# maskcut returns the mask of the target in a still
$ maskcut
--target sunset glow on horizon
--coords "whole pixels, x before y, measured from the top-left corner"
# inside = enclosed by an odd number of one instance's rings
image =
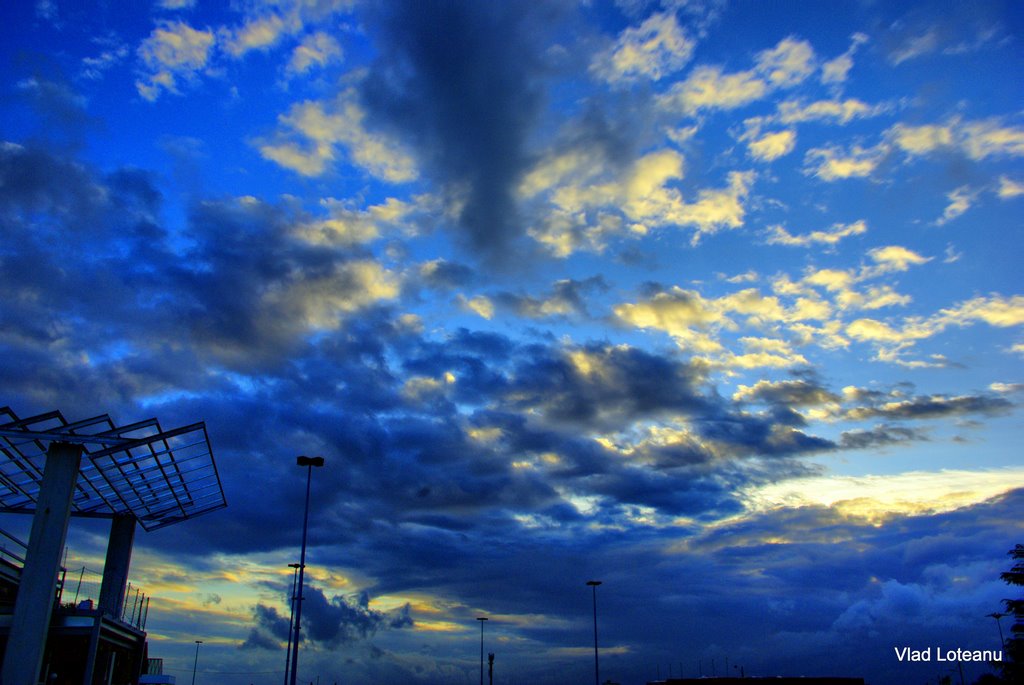
[[[496,654],[494,682],[544,685],[593,679],[594,597],[600,626],[601,676],[628,685],[730,663],[750,675],[855,675],[874,685],[935,681],[940,666],[898,661],[893,648],[998,649],[992,617],[1014,591],[998,578],[1024,531],[1021,411],[1024,349],[1024,80],[1024,11],[1018,2],[752,2],[748,0],[292,0],[105,2],[38,0],[0,8],[3,95],[0,99],[0,402],[23,416],[58,409],[71,421],[107,412],[123,425],[156,415],[165,426],[205,421],[229,507],[136,537],[130,580],[151,596],[149,653],[185,683],[202,639],[196,683],[274,685],[282,682],[306,476],[295,455],[323,455],[324,467],[313,470],[299,682],[457,684],[477,681],[481,647]],[[102,566],[107,523],[72,521],[68,568]],[[28,518],[6,514],[0,526],[27,538]],[[964,663],[968,683],[988,667]]]

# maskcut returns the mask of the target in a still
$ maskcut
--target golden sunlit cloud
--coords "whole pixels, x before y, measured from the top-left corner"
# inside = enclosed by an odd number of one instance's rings
[[[479,316],[488,320],[492,319],[495,313],[495,307],[492,301],[488,297],[481,295],[470,298],[466,298],[461,294],[456,297],[460,307],[466,310],[474,312]]]
[[[290,27],[280,15],[273,13],[261,17],[249,19],[238,30],[227,32],[227,37],[224,43],[224,49],[234,57],[239,57],[251,50],[264,49],[272,47],[285,35],[296,29],[295,25]]]
[[[791,129],[772,133],[767,133],[748,143],[748,150],[751,157],[763,161],[772,161],[789,153],[795,148],[796,140],[796,132]]]
[[[350,261],[340,267],[335,273],[318,278],[312,278],[298,282],[280,293],[270,293],[267,297],[268,302],[281,307],[286,311],[302,313],[304,324],[310,328],[323,330],[338,328],[342,314],[351,313],[378,302],[395,298],[399,291],[398,277],[373,260]]]
[[[413,158],[396,143],[379,133],[369,133],[364,126],[366,112],[358,103],[352,91],[344,91],[331,102],[306,101],[293,105],[288,113],[278,117],[281,128],[279,135],[285,142],[265,142],[257,145],[264,157],[304,175],[315,176],[325,172],[327,162],[334,160],[334,146],[346,148],[351,161],[375,177],[393,183],[401,183],[414,180],[418,174]],[[299,141],[289,140],[298,137]]]
[[[859,46],[869,41],[868,35],[858,32],[852,35],[850,47],[840,56],[826,62],[822,66],[822,75],[821,80],[823,84],[840,84],[846,81],[849,73],[853,66],[853,58]]]
[[[666,94],[659,97],[659,102],[662,107],[688,114],[693,114],[705,109],[734,109],[764,97],[770,87],[753,71],[725,74],[720,66],[701,66],[693,70],[685,81],[674,85]]]
[[[743,495],[752,514],[780,507],[798,507],[816,505],[839,508],[843,513],[871,519],[897,514],[907,515],[940,513],[980,503],[1024,485],[1024,467],[1010,467],[978,471],[954,470],[918,471],[887,475],[843,476],[825,476],[795,479],[747,490]]]
[[[856,119],[865,118],[878,115],[885,111],[885,106],[872,106],[855,98],[850,98],[843,100],[819,100],[807,103],[802,100],[789,100],[779,103],[775,117],[779,122],[786,125],[809,122],[832,122],[840,124],[846,124]]]
[[[860,220],[850,224],[837,223],[824,230],[817,230],[803,235],[792,235],[782,226],[770,226],[767,241],[770,244],[779,244],[789,246],[808,247],[814,244],[834,245],[843,239],[851,236],[864,234],[868,231],[865,220]]]
[[[805,154],[805,173],[815,176],[825,181],[833,181],[852,178],[861,178],[871,175],[884,158],[886,151],[884,147],[865,148],[855,145],[848,153],[835,146],[830,146],[811,149]]]
[[[1018,197],[1024,195],[1024,182],[1019,181],[1002,175],[999,180],[999,187],[997,193],[1002,200]]]
[[[341,59],[343,55],[341,47],[334,37],[324,32],[316,32],[305,37],[300,45],[294,49],[286,70],[288,74],[294,77],[305,73],[317,66],[322,67]]]
[[[611,84],[641,78],[657,81],[667,74],[680,70],[689,60],[696,44],[686,36],[673,13],[665,12],[651,15],[639,26],[625,29],[611,48],[596,57],[590,68],[593,73]]]
[[[147,100],[152,101],[158,99],[161,89],[177,94],[177,78],[191,79],[196,72],[206,67],[215,39],[213,32],[206,30],[196,30],[185,22],[162,22],[138,48],[138,55],[150,72],[148,78],[136,82],[138,93]]]

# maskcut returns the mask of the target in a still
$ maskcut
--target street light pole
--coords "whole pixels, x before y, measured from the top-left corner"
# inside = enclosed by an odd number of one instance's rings
[[[1007,614],[996,612],[993,613],[988,615],[996,620],[999,632],[1000,638],[1000,644],[1001,648],[1005,648],[1005,642],[1002,631],[1001,626],[1001,618]]]
[[[291,588],[290,603],[290,614],[287,646],[286,651],[286,666],[284,674],[284,685],[288,685],[290,674],[290,663],[292,647],[292,642],[294,626],[294,618],[296,598],[296,592],[297,576],[299,564],[297,562],[287,565],[293,569],[293,583]]]
[[[324,457],[317,457],[297,456],[297,466],[307,466],[307,482],[301,550],[298,572],[297,592],[294,627],[294,635],[292,645],[290,685],[296,685],[297,677],[297,671],[298,651],[301,627],[301,613],[303,596],[304,573],[307,536],[312,467],[322,467],[324,463]]]
[[[204,642],[201,640],[195,640],[196,648],[194,664],[192,681],[192,685],[195,685],[197,665],[198,660],[199,646]]]
[[[490,620],[486,617],[478,617],[477,619],[480,623],[481,632],[480,647],[480,685],[483,685],[483,656],[484,652],[483,647],[483,638],[484,622]]]
[[[585,584],[592,587],[593,601],[594,631],[595,674],[595,685],[600,685],[599,680],[598,638],[596,600],[596,587],[602,584],[602,581],[590,580]]]

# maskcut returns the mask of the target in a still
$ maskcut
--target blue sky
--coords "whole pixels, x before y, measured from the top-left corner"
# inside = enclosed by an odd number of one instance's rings
[[[22,416],[59,407],[71,420],[106,412],[125,423],[156,415],[166,425],[206,420],[230,507],[137,539],[132,582],[151,594],[150,651],[181,677],[190,677],[195,639],[203,639],[198,682],[279,683],[291,564],[296,560],[304,482],[293,456],[322,453],[328,465],[315,474],[301,681],[459,683],[477,677],[480,615],[498,683],[580,680],[592,674],[591,578],[598,578],[603,674],[625,683],[731,664],[750,674],[860,675],[877,684],[936,677],[938,666],[897,663],[893,647],[998,648],[991,614],[1008,591],[997,578],[1021,532],[1020,396],[1024,311],[1019,275],[1024,199],[1021,8],[1014,2],[379,2],[312,0],[166,3],[8,3],[0,12],[0,242],[2,400]],[[71,553],[91,566],[103,560],[104,525],[75,522]]]

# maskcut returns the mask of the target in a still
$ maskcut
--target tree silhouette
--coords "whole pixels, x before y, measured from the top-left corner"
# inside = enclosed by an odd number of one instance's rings
[[[1013,616],[1013,624],[1011,628],[1011,637],[1005,641],[1004,652],[1004,661],[1002,667],[1003,677],[1007,682],[1016,683],[1024,682],[1024,597],[1019,597],[1015,599],[1007,599],[1003,600],[1007,613]],[[1001,573],[1000,577],[1009,585],[1024,587],[1024,545],[1018,544],[1007,553],[1014,561],[1013,565],[1009,571]]]

